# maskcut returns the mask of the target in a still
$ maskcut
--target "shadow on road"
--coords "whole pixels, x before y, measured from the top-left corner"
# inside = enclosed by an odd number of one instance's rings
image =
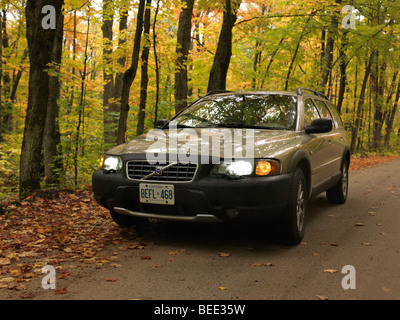
[[[278,246],[283,246],[279,239],[279,233],[273,223],[262,220],[258,221],[242,219],[221,224],[200,224],[171,222],[152,220],[145,223],[135,228],[135,236],[141,238],[145,242],[182,246],[202,247],[229,246],[229,245],[255,247]],[[310,199],[306,219],[308,225],[317,222],[319,216],[333,206],[321,194],[319,197]],[[129,233],[121,232],[121,236],[126,239]]]

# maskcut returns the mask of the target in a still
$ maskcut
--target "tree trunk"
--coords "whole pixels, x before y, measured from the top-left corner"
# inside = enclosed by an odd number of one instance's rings
[[[356,144],[358,136],[358,132],[360,127],[361,122],[362,110],[364,105],[365,99],[365,95],[366,89],[368,82],[369,77],[371,73],[371,70],[374,59],[374,53],[371,53],[369,61],[365,71],[365,74],[360,94],[360,97],[358,102],[357,113],[354,126],[353,125],[352,132],[351,143],[350,150],[351,154],[354,154],[356,148]]]
[[[333,54],[335,41],[335,36],[336,38],[339,23],[340,11],[335,10],[332,15],[330,25],[328,30],[324,55],[322,60],[322,64],[321,73],[322,73],[320,85],[323,90],[325,91],[332,69],[333,58]],[[342,0],[335,0],[335,3],[339,5],[342,3]]]
[[[132,62],[130,68],[125,72],[123,80],[123,85],[121,94],[120,113],[117,142],[119,145],[125,142],[126,135],[128,114],[130,109],[129,105],[130,89],[134,80],[136,76],[138,65],[140,53],[141,40],[143,25],[144,14],[145,8],[146,0],[140,0],[137,19],[137,23],[134,41],[134,45],[132,57]]]
[[[144,22],[143,48],[142,52],[141,63],[142,63],[141,70],[141,86],[140,97],[139,110],[137,130],[137,136],[144,134],[145,120],[146,111],[147,95],[148,85],[149,81],[148,72],[148,63],[150,51],[150,34],[151,12],[151,0],[147,0]]]
[[[22,65],[25,61],[28,55],[28,49],[25,49],[22,55],[21,62],[20,61],[21,66],[18,71],[17,74],[14,79],[10,96],[10,100],[13,104],[14,103],[16,99],[17,91],[20,80],[22,76],[23,71],[25,70],[23,66],[22,68]]]
[[[3,134],[4,134],[6,130],[5,129],[4,121],[6,114],[4,110],[5,109],[3,104],[1,92],[2,92],[2,82],[1,80],[3,76],[3,46],[0,40],[0,141],[4,140],[3,139]],[[4,17],[0,16],[0,35],[2,34],[3,30],[3,25],[2,20],[3,22],[3,18]]]
[[[289,82],[292,70],[296,59],[301,42],[306,32],[307,26],[310,20],[313,15],[313,13],[311,13],[308,18],[306,22],[302,32],[298,41],[296,47],[294,54],[292,58],[290,66],[289,66],[287,75],[285,83],[285,89],[283,90],[287,91],[288,90]]]
[[[3,9],[2,11],[3,15],[2,41],[3,46],[4,50],[9,48],[9,39],[7,31],[7,11]],[[10,91],[11,81],[10,74],[7,72],[3,72],[3,88],[4,96],[8,96],[10,95]],[[10,56],[6,56],[3,58],[7,61],[9,57]],[[8,113],[9,119],[11,114],[11,110],[10,109]]]
[[[26,20],[26,33],[29,51],[30,63],[29,90],[23,141],[21,151],[20,165],[19,190],[20,197],[23,198],[27,193],[40,189],[40,183],[41,155],[43,138],[47,112],[47,108],[49,93],[49,75],[46,70],[48,65],[51,61],[56,30],[42,28],[42,24],[43,14],[40,12],[45,5],[51,5],[55,8],[57,16],[61,14],[63,0],[28,0],[25,8]]]
[[[103,43],[103,102],[104,124],[104,142],[106,150],[114,144],[115,144],[116,130],[116,118],[109,100],[113,97],[114,83],[114,79],[111,67],[111,56],[113,52],[113,22],[114,14],[113,16],[114,6],[112,0],[103,0],[103,23],[102,27]]]
[[[222,29],[221,30],[217,48],[214,59],[214,62],[211,70],[210,75],[208,86],[208,92],[215,90],[226,90],[226,80],[232,54],[232,30],[235,23],[237,19],[237,9],[240,3],[234,0],[226,0],[224,9]]]
[[[154,122],[154,127],[156,127],[158,120],[158,112],[160,96],[160,72],[158,55],[157,50],[157,42],[156,25],[160,4],[160,0],[158,0],[153,23],[153,47],[155,63],[156,83],[156,99],[155,103]]]
[[[121,48],[125,45],[126,42],[128,22],[128,12],[126,8],[122,8],[120,14],[119,34],[119,38],[118,47]],[[124,73],[122,72],[117,72],[114,83],[114,100],[116,101],[121,99],[121,94],[122,90]],[[122,68],[124,68],[126,63],[126,55],[122,55],[117,61],[118,65]],[[113,106],[113,112],[119,113],[118,112],[120,108],[118,103],[115,103],[115,106]],[[115,130],[114,136],[116,137],[117,130]],[[116,143],[116,140],[112,142]]]
[[[9,38],[7,32],[7,11],[3,9],[2,12],[1,40],[2,47],[1,54],[2,58],[1,67],[1,72],[0,81],[3,80],[0,90],[4,97],[8,97],[10,94],[11,84],[11,80],[9,72],[7,72],[5,67],[6,63],[10,57],[9,54],[7,54],[9,46]],[[4,133],[11,131],[12,117],[12,104],[7,100],[3,102],[3,117],[1,125],[1,131]],[[0,102],[1,105],[1,99]]]
[[[60,93],[60,85],[59,74],[62,57],[63,34],[64,30],[64,15],[60,14],[57,23],[57,32],[53,46],[52,57],[53,70],[49,80],[49,95],[47,109],[47,113],[45,130],[43,143],[44,151],[44,160],[45,168],[46,184],[51,185],[58,185],[60,182],[60,174],[62,171],[62,165],[60,148],[61,140],[58,121],[59,113],[59,106],[58,101]]]
[[[347,34],[348,32],[346,29],[345,31],[343,31],[341,48],[340,48],[339,53],[339,57],[340,79],[339,90],[337,108],[339,112],[341,112],[345,94],[347,82],[347,67],[348,61],[346,53],[348,42]]]
[[[252,89],[256,89],[258,85],[257,82],[257,78],[259,78],[259,73],[260,65],[262,60],[262,56],[264,43],[259,39],[261,34],[261,26],[259,23],[257,26],[257,35],[254,49],[253,68]],[[267,9],[267,5],[263,4],[261,6],[261,16],[264,16]]]
[[[113,81],[113,86],[108,89],[112,91],[106,95],[112,98],[112,102],[108,101],[105,117],[105,148],[107,149],[112,147],[116,145],[117,141],[118,125],[118,117],[120,110],[120,98],[121,100],[123,81],[124,73],[118,70]],[[123,48],[127,40],[128,12],[128,11],[124,6],[120,11],[119,36],[118,44],[118,48]],[[117,60],[117,64],[121,69],[125,68],[126,60],[125,54],[122,54]]]
[[[191,42],[192,20],[194,0],[182,0],[182,10],[180,15],[177,36],[177,46],[176,50],[177,58],[175,62],[175,107],[176,113],[178,113],[187,107],[188,91],[188,76],[187,61]]]
[[[81,137],[80,132],[81,134],[81,128],[83,124],[84,107],[85,95],[85,85],[87,73],[88,50],[88,46],[90,26],[90,18],[88,18],[87,25],[86,41],[84,57],[84,64],[83,71],[81,74],[81,89],[80,100],[78,110],[78,123],[76,129],[75,149],[74,156],[74,173],[75,173],[74,177],[75,187],[77,187],[78,183],[78,162],[79,148]]]
[[[376,83],[374,87],[375,93],[375,108],[373,126],[373,136],[372,142],[373,152],[380,148],[381,144],[382,136],[382,128],[384,119],[383,118],[384,113],[383,110],[385,85],[387,64],[384,61],[379,67],[379,59],[376,59]]]
[[[394,120],[396,115],[399,102],[400,98],[400,80],[397,89],[396,97],[391,112],[389,113],[386,131],[385,138],[385,146],[387,150],[389,150],[390,144],[390,139],[393,128]]]
[[[270,60],[266,69],[263,77],[261,83],[261,85],[260,89],[264,89],[264,84],[275,57],[278,53],[280,49],[281,44],[284,42],[285,38],[281,38],[281,39],[276,49],[272,54],[270,57]]]

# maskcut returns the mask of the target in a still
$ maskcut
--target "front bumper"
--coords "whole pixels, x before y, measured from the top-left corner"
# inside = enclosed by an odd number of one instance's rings
[[[110,210],[127,215],[146,218],[153,218],[165,220],[196,222],[221,222],[235,219],[239,217],[250,218],[254,217],[271,218],[277,215],[286,207],[292,178],[292,173],[268,177],[249,177],[239,180],[231,180],[226,178],[204,177],[197,179],[190,183],[161,183],[165,184],[173,184],[175,188],[175,205],[169,206],[139,203],[139,181],[133,181],[124,177],[122,173],[116,174],[108,174],[100,169],[93,174],[93,186],[94,196],[98,203]]]

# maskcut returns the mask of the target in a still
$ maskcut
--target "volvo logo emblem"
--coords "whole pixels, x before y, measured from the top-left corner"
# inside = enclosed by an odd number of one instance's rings
[[[161,167],[157,167],[155,171],[155,175],[160,176],[163,174],[163,168]]]

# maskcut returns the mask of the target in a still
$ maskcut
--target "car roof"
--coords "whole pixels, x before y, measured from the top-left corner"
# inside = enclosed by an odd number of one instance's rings
[[[222,96],[241,95],[268,95],[296,95],[298,94],[294,91],[227,91],[223,92],[215,91],[216,92],[211,92],[206,95],[209,96]]]

